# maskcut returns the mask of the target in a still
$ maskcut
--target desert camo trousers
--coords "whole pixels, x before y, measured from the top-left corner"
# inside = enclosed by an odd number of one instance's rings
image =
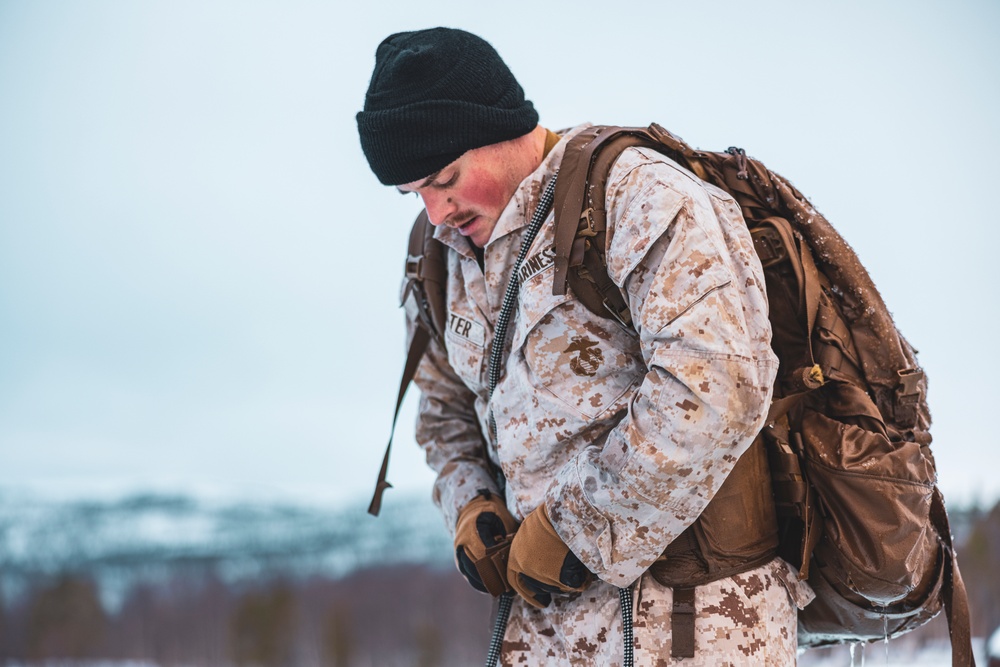
[[[698,587],[695,591],[695,654],[693,658],[671,659],[670,613],[672,606],[672,590],[659,584],[647,572],[636,584],[633,598],[634,636],[634,662],[637,667],[719,667],[753,665],[783,666],[796,664],[797,607],[807,602],[809,593],[794,579],[794,575],[783,561],[777,560],[756,569]],[[538,610],[522,602],[514,602],[500,663],[506,667],[554,666],[621,667],[623,659],[623,639],[618,589],[599,581],[582,594],[554,596],[552,604],[544,610]]]

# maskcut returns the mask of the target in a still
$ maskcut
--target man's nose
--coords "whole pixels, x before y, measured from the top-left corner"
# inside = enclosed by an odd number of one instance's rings
[[[429,191],[421,193],[421,197],[424,203],[430,222],[436,226],[441,224],[457,209],[450,197],[443,193]]]

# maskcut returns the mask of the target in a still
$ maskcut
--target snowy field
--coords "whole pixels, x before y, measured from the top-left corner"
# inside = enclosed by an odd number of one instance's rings
[[[830,651],[807,653],[800,656],[799,665],[803,667],[952,667],[951,646],[946,643],[930,645],[917,650],[901,644],[896,645],[890,640],[887,652],[883,641],[868,645],[858,644],[853,652],[849,646],[839,647]],[[980,638],[973,638],[973,645],[977,665],[984,667],[987,663],[985,641]]]

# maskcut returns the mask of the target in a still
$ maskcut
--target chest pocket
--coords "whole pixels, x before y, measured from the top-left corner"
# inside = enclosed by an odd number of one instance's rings
[[[445,338],[449,361],[457,374],[470,389],[477,392],[483,387],[486,341],[486,331],[484,326],[471,316],[453,311],[449,311]]]
[[[645,373],[636,337],[612,320],[597,317],[572,297],[571,291],[558,296],[552,294],[553,269],[551,267],[532,276],[521,285],[518,314],[512,349],[525,364],[529,381],[536,389],[543,389],[566,406],[589,421],[616,413],[625,408],[631,391],[638,385]]]

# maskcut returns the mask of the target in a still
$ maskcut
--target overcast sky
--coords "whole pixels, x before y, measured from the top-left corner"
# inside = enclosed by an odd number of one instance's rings
[[[420,203],[381,186],[369,172],[358,143],[354,115],[361,107],[379,41],[391,32],[448,24],[480,33],[500,51],[551,129],[589,122],[625,124],[661,123],[697,147],[719,150],[736,144],[794,182],[854,245],[928,373],[940,483],[951,501],[1000,498],[998,437],[998,216],[993,197],[1000,181],[1000,4],[992,1],[787,3],[767,2],[464,2],[376,3],[206,1],[0,2],[0,489],[73,496],[158,490],[343,502],[369,495],[381,459],[404,355],[401,311],[395,307],[408,229]],[[399,489],[429,491],[432,478],[412,440],[413,395],[401,420],[390,477]]]

